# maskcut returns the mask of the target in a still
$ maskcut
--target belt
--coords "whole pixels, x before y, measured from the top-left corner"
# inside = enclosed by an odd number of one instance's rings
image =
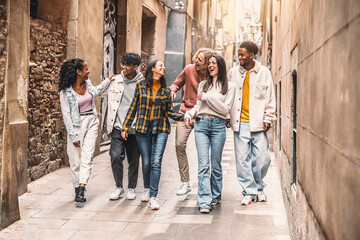
[[[205,114],[201,114],[202,116],[212,118],[213,117],[217,117],[215,115]]]
[[[92,115],[95,113],[91,112],[83,112],[85,113],[80,113],[80,116]]]

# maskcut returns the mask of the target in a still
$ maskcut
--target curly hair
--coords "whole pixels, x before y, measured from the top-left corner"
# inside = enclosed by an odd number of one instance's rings
[[[240,48],[244,48],[249,52],[254,54],[255,56],[258,52],[258,46],[254,43],[250,41],[245,41],[241,43],[239,47]]]
[[[154,68],[156,64],[159,60],[152,60],[148,65],[145,71],[145,85],[150,88],[152,87],[153,83],[153,73],[152,68]],[[160,79],[161,88],[162,87],[166,88],[165,87],[167,86],[165,77],[163,76]]]
[[[205,62],[206,66],[208,64],[208,60],[210,59],[212,54],[213,54],[214,51],[212,49],[208,48],[201,48],[197,50],[192,59],[192,60],[194,63],[200,53],[203,53],[205,58]]]
[[[228,82],[226,72],[226,65],[225,61],[219,54],[215,53],[213,53],[210,58],[214,57],[218,66],[218,69],[217,80],[221,85],[221,91],[220,93],[224,95],[228,92]],[[210,89],[209,88],[213,85],[213,78],[209,73],[209,76],[203,87],[203,91],[206,92]]]
[[[76,82],[77,74],[77,70],[78,70],[82,71],[84,67],[83,62],[84,64],[84,60],[78,58],[74,58],[67,61],[63,63],[60,70],[59,89],[59,91],[65,90],[67,88],[71,86]]]

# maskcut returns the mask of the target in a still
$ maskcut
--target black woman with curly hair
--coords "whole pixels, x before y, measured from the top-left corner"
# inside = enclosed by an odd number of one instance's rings
[[[75,190],[75,202],[86,202],[85,193],[85,187],[89,179],[92,167],[92,162],[98,130],[99,121],[97,115],[94,99],[106,90],[112,80],[112,76],[109,77],[96,87],[92,85],[88,77],[90,73],[87,63],[81,59],[75,58],[67,61],[61,66],[59,84],[60,98],[62,113],[67,132],[67,150],[73,183]]]

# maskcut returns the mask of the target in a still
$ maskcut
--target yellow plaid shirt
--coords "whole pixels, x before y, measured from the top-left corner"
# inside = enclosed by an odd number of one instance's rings
[[[153,94],[151,88],[147,87],[144,80],[138,82],[136,88],[134,95],[134,98],[131,104],[124,122],[122,129],[127,132],[135,118],[136,115],[137,121],[135,126],[135,130],[140,133],[145,133],[147,132],[150,119],[151,110],[152,106],[154,108],[153,115],[153,126],[152,133],[154,134],[166,132],[166,133],[170,133],[170,123],[167,117],[169,117],[175,120],[184,120],[184,115],[174,111],[172,105],[171,94],[170,88],[166,87],[167,88],[162,87],[157,91],[156,98],[154,104],[152,104],[152,98]]]

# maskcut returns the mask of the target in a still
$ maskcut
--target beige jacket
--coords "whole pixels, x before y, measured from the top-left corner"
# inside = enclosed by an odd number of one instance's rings
[[[270,123],[276,119],[275,113],[276,103],[272,79],[270,71],[266,67],[261,65],[258,61],[255,61],[255,67],[250,70],[249,91],[249,105],[250,127],[251,132],[263,131],[263,122]],[[238,65],[230,69],[228,73],[228,78],[236,87],[235,101],[230,112],[231,125],[232,131],[239,131],[239,127],[242,102],[242,89],[247,70]]]

